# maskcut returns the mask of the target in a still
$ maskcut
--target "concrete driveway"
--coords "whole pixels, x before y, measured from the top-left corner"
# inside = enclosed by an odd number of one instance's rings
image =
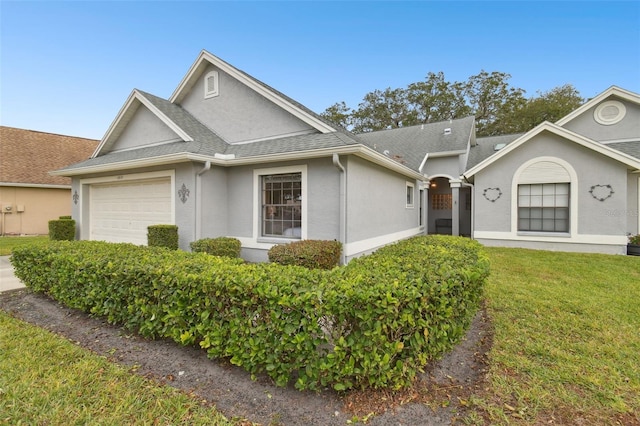
[[[16,289],[22,288],[26,287],[19,279],[15,277],[14,273],[14,269],[9,260],[10,256],[0,256],[0,292]]]

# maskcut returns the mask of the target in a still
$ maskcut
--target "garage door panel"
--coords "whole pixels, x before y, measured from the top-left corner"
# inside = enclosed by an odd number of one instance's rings
[[[147,244],[147,226],[157,224],[172,224],[171,204],[171,181],[168,177],[159,179],[121,183],[95,184],[91,186],[91,215],[90,222],[91,234],[90,239],[114,242],[130,242],[136,244]]]

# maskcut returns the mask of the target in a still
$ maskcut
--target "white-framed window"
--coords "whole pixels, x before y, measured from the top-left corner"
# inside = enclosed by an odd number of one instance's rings
[[[568,233],[570,230],[570,184],[566,182],[560,183],[518,184],[518,231],[547,232],[555,232]]]
[[[219,94],[219,73],[216,71],[211,71],[205,75],[204,82],[204,98],[206,99],[218,96]]]
[[[306,239],[306,166],[298,166],[294,167],[288,167],[254,170],[254,183],[257,189],[256,196],[257,217],[255,222],[258,238],[268,239],[272,238],[277,239],[281,238],[288,239]]]
[[[415,187],[414,183],[410,182],[406,182],[406,208],[413,208],[414,206],[414,193]]]

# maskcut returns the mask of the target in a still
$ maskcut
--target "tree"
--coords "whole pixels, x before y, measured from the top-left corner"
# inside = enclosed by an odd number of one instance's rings
[[[512,77],[508,73],[495,72],[489,73],[483,70],[479,74],[470,77],[464,88],[464,93],[467,103],[475,115],[476,121],[476,130],[478,135],[485,136],[499,134],[492,130],[492,126],[500,116],[504,114],[504,111],[514,111],[522,107],[526,101],[523,89],[510,87],[507,81]]]
[[[580,96],[578,91],[572,85],[567,84],[542,93],[538,92],[539,96],[529,99],[519,108],[512,110],[504,110],[489,130],[491,134],[498,134],[521,133],[530,130],[544,121],[555,122],[570,113],[584,103],[584,99]]]
[[[353,129],[355,133],[366,132],[395,128],[417,124],[417,113],[409,107],[406,90],[400,88],[396,89],[387,88],[384,91],[376,90],[367,94],[359,105],[358,109],[352,114],[353,122]]]
[[[343,100],[330,106],[325,111],[320,114],[321,117],[346,129],[351,130],[353,126],[352,111],[346,104]]]
[[[470,110],[464,101],[464,85],[460,83],[450,83],[446,81],[443,72],[435,73],[429,72],[426,77],[425,81],[408,84],[407,93],[407,99],[410,105],[417,113],[417,119],[419,123],[429,123],[463,117],[470,114]]]

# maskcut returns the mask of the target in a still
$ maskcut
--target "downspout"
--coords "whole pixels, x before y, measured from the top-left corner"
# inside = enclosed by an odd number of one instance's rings
[[[470,238],[473,239],[475,226],[474,228],[475,218],[475,202],[474,185],[470,183],[464,181],[463,179],[466,179],[463,174],[461,177],[461,185],[470,188],[471,200],[471,228],[470,232],[471,234]]]
[[[211,161],[207,160],[204,166],[201,170],[197,172],[196,179],[196,191],[195,214],[195,218],[194,241],[195,241],[201,238],[202,228],[202,190],[201,177],[203,174],[211,169]]]
[[[339,229],[339,239],[342,244],[342,249],[340,262],[342,265],[346,264],[346,214],[346,170],[340,162],[338,153],[334,153],[332,157],[334,166],[340,171],[340,184]]]
[[[430,180],[427,175],[423,171],[429,156],[429,153],[426,154],[418,169],[419,173],[423,176],[423,200],[421,201],[423,204],[423,210],[422,217],[424,228],[424,235],[428,235],[428,223],[429,201],[429,196]],[[428,184],[425,189],[424,183]]]

